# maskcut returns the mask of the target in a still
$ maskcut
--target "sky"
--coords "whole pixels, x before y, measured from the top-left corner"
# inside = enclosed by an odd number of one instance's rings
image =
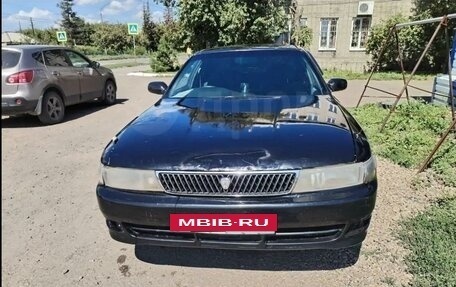
[[[24,29],[31,28],[30,16],[33,20],[33,24],[35,28],[44,28],[57,27],[60,19],[60,10],[57,6],[58,0],[2,0],[2,32],[9,31],[18,31],[20,26]],[[73,10],[76,12],[78,16],[84,19],[88,22],[95,23],[100,22],[102,18],[104,22],[118,23],[135,23],[142,24],[142,12],[143,2],[148,0],[74,0]],[[162,20],[163,16],[163,8],[152,0],[149,3],[153,20],[158,21]]]

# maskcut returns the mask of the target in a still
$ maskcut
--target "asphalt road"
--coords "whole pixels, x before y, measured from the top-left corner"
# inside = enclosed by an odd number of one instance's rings
[[[408,183],[412,173],[386,162],[380,161],[379,173],[384,180],[378,204],[377,214],[374,218],[373,225],[358,262],[350,251],[257,252],[253,251],[227,251],[148,247],[127,245],[110,240],[103,216],[99,211],[95,194],[101,152],[110,139],[134,117],[155,103],[159,97],[148,93],[146,87],[151,78],[126,76],[129,71],[140,71],[141,67],[115,70],[118,83],[118,101],[116,105],[106,107],[91,103],[68,108],[65,122],[52,126],[41,126],[36,117],[12,118],[2,118],[2,285],[8,286],[248,286],[388,286],[385,282],[407,283],[409,279],[401,258],[403,251],[390,234],[393,223],[407,208],[416,209],[413,205],[399,204],[397,191],[409,197],[411,193]],[[340,96],[352,99],[349,94]],[[389,190],[384,187],[393,184]],[[386,177],[381,173],[391,173]],[[390,189],[394,194],[389,196]]]

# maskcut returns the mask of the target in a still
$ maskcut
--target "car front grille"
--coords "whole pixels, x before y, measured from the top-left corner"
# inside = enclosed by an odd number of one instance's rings
[[[237,234],[185,232],[174,232],[170,231],[168,226],[156,227],[122,223],[129,234],[137,238],[146,239],[184,241],[193,241],[197,240],[201,243],[221,242],[232,243],[236,242],[243,243],[260,244],[262,241],[269,246],[298,243],[302,244],[316,242],[325,242],[334,240],[341,236],[346,229],[346,225],[319,226],[315,227],[289,228],[280,228],[273,234],[245,234],[241,235]]]
[[[160,181],[166,192],[177,195],[217,196],[270,196],[287,194],[291,192],[297,178],[297,171],[263,172],[171,172],[163,172],[157,172]]]

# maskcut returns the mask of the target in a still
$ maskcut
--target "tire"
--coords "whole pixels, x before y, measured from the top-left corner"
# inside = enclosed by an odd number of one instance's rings
[[[59,123],[63,121],[65,113],[65,106],[63,101],[61,97],[58,93],[53,91],[45,92],[42,102],[42,107],[40,115],[38,115],[39,120],[44,124],[49,125]]]
[[[103,104],[108,105],[112,105],[116,103],[116,87],[113,81],[109,80],[108,80],[105,85],[103,93],[103,101],[102,99]]]

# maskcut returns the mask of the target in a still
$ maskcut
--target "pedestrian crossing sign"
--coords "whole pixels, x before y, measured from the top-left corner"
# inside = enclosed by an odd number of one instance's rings
[[[128,33],[131,35],[138,35],[139,33],[139,25],[136,23],[128,23]]]
[[[58,31],[56,32],[57,36],[57,40],[60,42],[66,42],[67,40],[67,36],[65,31]]]

